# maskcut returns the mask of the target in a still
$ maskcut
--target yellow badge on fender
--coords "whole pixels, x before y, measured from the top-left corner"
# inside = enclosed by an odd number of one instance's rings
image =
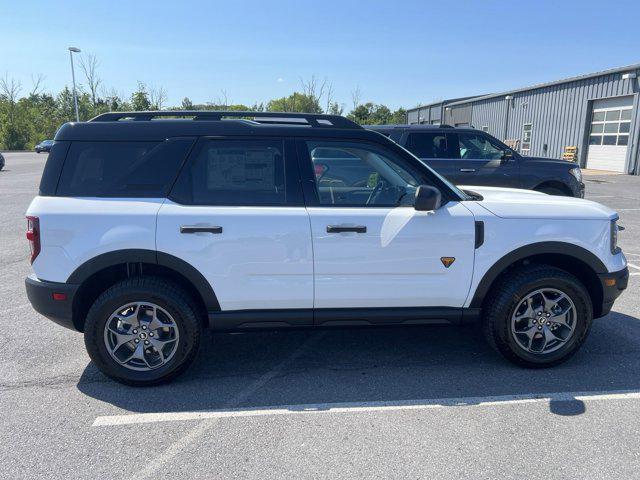
[[[448,268],[454,263],[455,259],[455,257],[441,257],[441,259],[440,259],[443,265],[447,268]]]

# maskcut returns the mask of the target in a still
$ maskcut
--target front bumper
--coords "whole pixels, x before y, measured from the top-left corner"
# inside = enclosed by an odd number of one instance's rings
[[[602,274],[598,275],[602,286],[603,298],[600,313],[596,318],[606,315],[609,313],[615,301],[627,287],[629,278],[629,269],[626,267],[620,271]]]
[[[28,298],[33,307],[37,312],[58,324],[70,329],[77,330],[73,322],[73,300],[79,285],[63,283],[51,282],[40,280],[32,274],[25,278],[25,285]],[[63,294],[55,296],[59,298],[63,295],[64,299],[54,299],[54,294]]]

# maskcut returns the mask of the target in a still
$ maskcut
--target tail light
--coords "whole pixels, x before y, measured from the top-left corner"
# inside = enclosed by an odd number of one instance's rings
[[[40,252],[41,248],[40,235],[39,218],[34,216],[27,216],[27,228],[26,237],[29,242],[31,253],[30,261],[32,264]]]

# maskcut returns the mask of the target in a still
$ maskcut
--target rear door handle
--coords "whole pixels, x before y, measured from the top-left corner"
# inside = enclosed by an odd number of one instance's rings
[[[366,233],[367,227],[362,225],[356,226],[348,226],[332,225],[328,225],[326,228],[327,233],[343,233],[347,232],[360,233]]]
[[[460,172],[470,172],[468,173],[476,172],[476,169],[470,168],[462,168],[461,167]]]
[[[187,234],[200,233],[204,233],[221,234],[224,229],[220,226],[198,226],[182,225],[180,228],[180,233]]]

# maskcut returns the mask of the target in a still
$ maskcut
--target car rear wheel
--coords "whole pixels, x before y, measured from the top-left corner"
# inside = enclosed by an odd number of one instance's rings
[[[574,276],[563,270],[547,265],[529,265],[515,269],[506,275],[493,287],[484,309],[483,327],[486,339],[499,353],[512,362],[522,366],[536,368],[553,366],[566,361],[579,349],[587,336],[592,322],[592,305],[590,297],[582,283]]]
[[[134,277],[119,282],[101,294],[88,312],[85,325],[85,342],[90,358],[104,374],[120,382],[132,385],[152,385],[170,381],[185,370],[193,360],[198,350],[202,329],[193,301],[187,293],[171,282],[158,277]]]

